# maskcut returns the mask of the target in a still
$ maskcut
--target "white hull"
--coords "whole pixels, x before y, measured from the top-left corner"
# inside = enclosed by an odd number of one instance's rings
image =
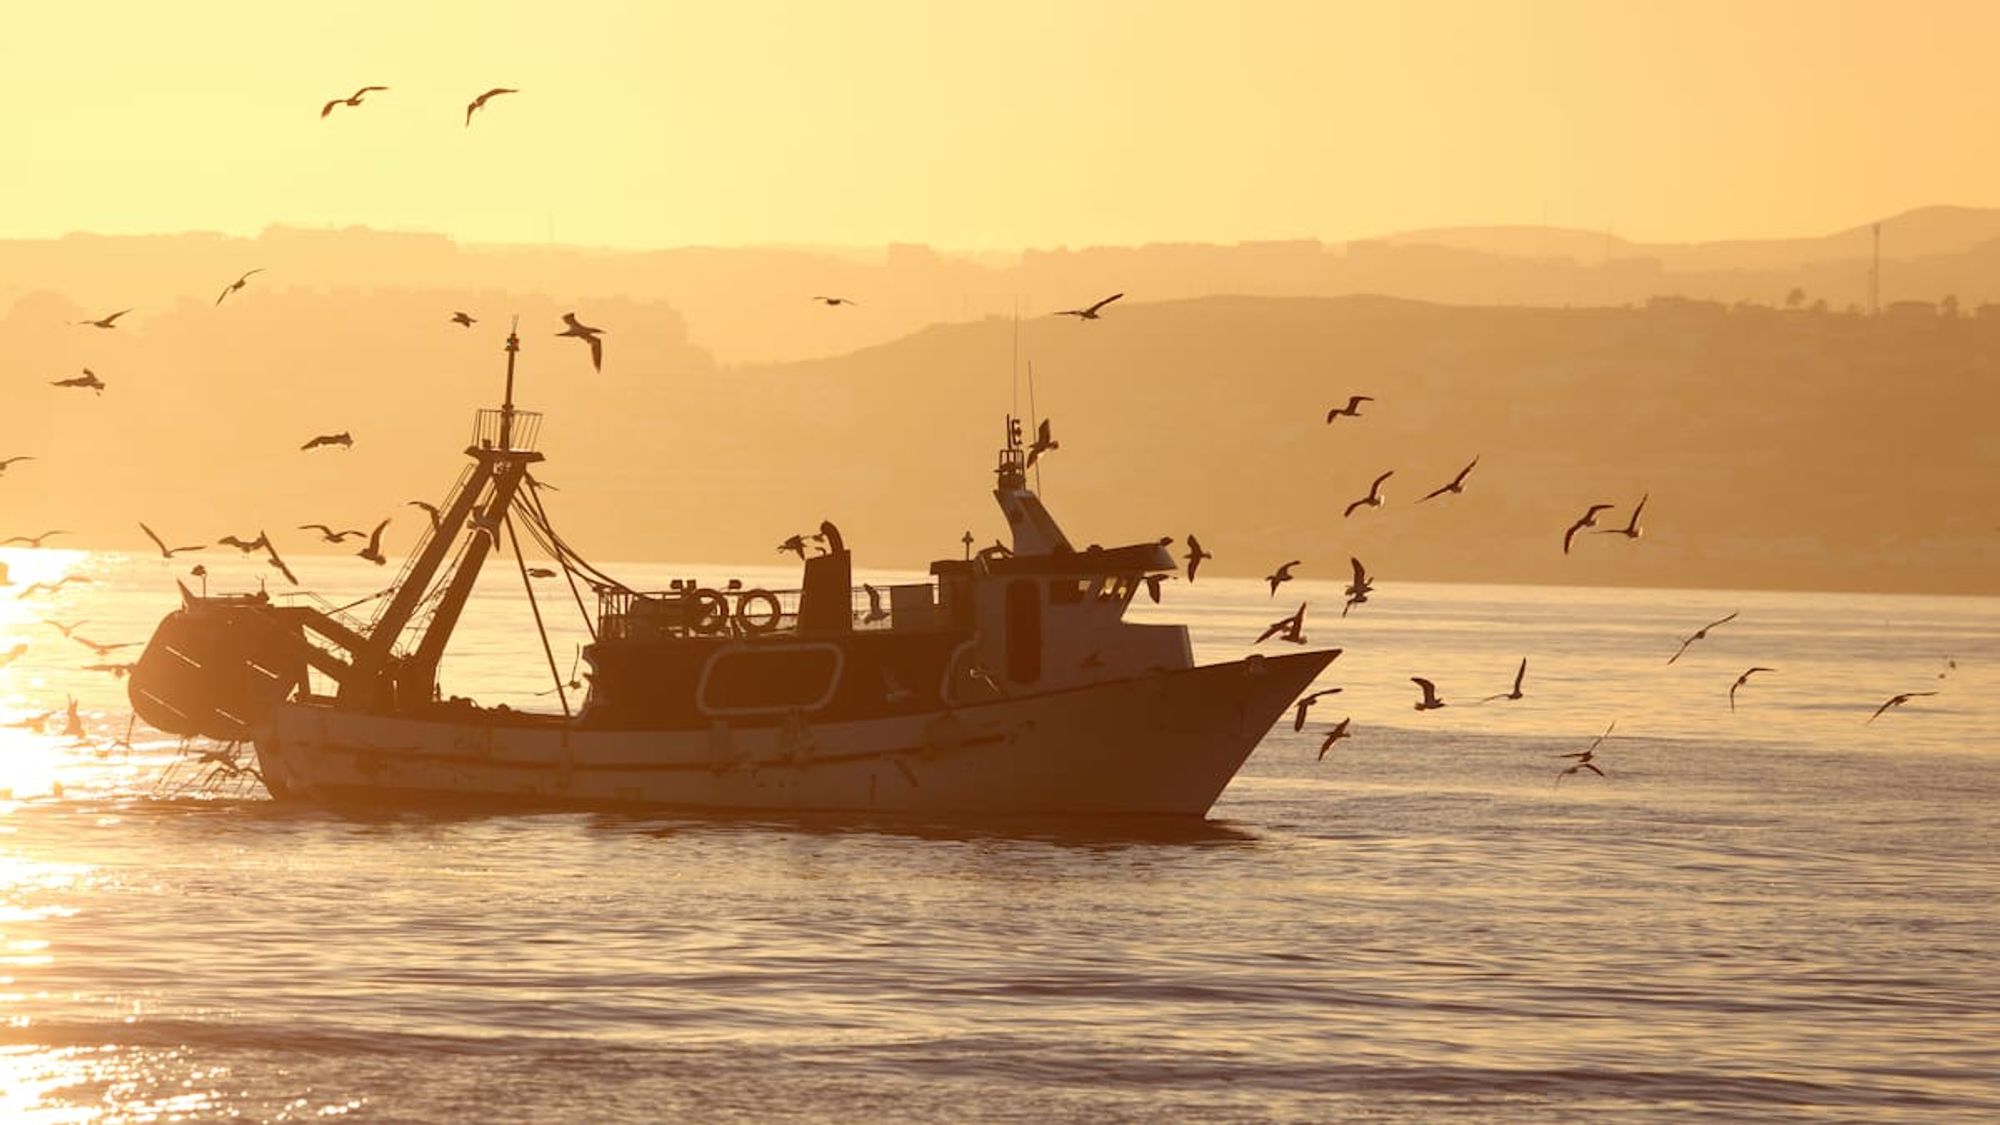
[[[311,702],[282,704],[255,735],[261,770],[274,796],[414,807],[465,802],[537,806],[678,807],[736,811],[836,811],[905,814],[1124,814],[1198,817],[1204,815],[1263,735],[1335,654],[1305,652],[1169,672],[909,716],[815,725],[809,715],[774,724],[715,722],[704,731],[613,731],[550,722],[502,724],[374,715]]]

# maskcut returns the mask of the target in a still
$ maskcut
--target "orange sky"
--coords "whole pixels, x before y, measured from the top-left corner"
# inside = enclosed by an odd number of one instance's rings
[[[437,230],[466,240],[646,246],[788,242],[864,245],[903,240],[966,248],[1301,237],[1336,240],[1422,226],[1549,222],[1653,241],[1820,233],[1927,203],[2000,204],[2000,151],[1987,141],[2000,82],[1990,61],[2000,5],[1972,3],[1037,3],[413,3],[123,2],[15,7],[0,45],[0,238],[209,229],[251,234],[272,223]],[[319,104],[366,83],[393,88],[320,121]],[[465,101],[492,84],[522,88],[462,126]]]

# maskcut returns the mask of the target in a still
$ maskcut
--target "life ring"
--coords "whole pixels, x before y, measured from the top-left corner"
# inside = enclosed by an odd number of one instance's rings
[[[688,604],[689,626],[696,633],[710,635],[726,631],[730,617],[729,605],[726,596],[712,589],[700,589],[695,592]]]
[[[782,606],[776,595],[765,589],[752,589],[739,595],[735,615],[735,622],[747,635],[760,635],[776,629],[783,616]],[[753,615],[752,608],[754,603],[760,603],[768,610],[763,616]]]

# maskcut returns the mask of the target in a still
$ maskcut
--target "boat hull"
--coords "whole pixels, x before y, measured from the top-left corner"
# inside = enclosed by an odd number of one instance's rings
[[[375,715],[312,702],[281,704],[256,731],[260,770],[274,797],[414,808],[479,803],[532,807],[681,808],[739,811],[997,815],[1046,814],[1202,817],[1274,722],[1338,652],[1334,650],[1244,660],[973,704],[917,715],[820,724],[802,715],[756,723],[719,719],[703,730],[599,730],[566,723],[501,722],[487,711],[470,720]]]

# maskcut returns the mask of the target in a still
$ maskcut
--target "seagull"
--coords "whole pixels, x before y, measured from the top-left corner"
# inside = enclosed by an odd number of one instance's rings
[[[90,369],[84,367],[82,376],[61,380],[51,381],[50,385],[58,387],[68,387],[93,389],[97,394],[101,395],[106,386]]]
[[[1253,643],[1259,644],[1275,635],[1293,643],[1307,643],[1302,631],[1307,604],[1303,602],[1298,610],[1292,615],[1271,624]]]
[[[849,298],[838,296],[815,295],[812,299],[830,307],[845,305],[856,305],[859,303]]]
[[[44,623],[54,628],[60,632],[67,638],[73,637],[74,630],[78,629],[88,622],[82,621],[67,625],[54,620],[44,619]]]
[[[336,544],[342,543],[348,538],[359,538],[366,537],[367,533],[360,530],[337,530],[319,522],[305,525],[298,525],[299,530],[316,530],[320,532],[324,542]]]
[[[1604,510],[1608,510],[1614,506],[1610,504],[1592,504],[1583,515],[1566,530],[1563,541],[1563,552],[1566,556],[1570,551],[1571,544],[1576,533],[1585,528],[1595,526],[1597,513]]]
[[[314,437],[300,447],[300,451],[308,451],[318,447],[339,445],[344,448],[351,448],[353,441],[350,433],[346,431],[334,434],[322,434]]]
[[[134,310],[128,308],[113,313],[96,320],[82,320],[71,323],[82,325],[88,325],[104,329],[111,329],[116,327],[115,322],[121,317]]]
[[[1186,539],[1189,553],[1185,556],[1187,563],[1187,579],[1191,584],[1195,579],[1196,571],[1203,560],[1213,557],[1212,553],[1204,551],[1194,535],[1190,534]]]
[[[1292,560],[1279,567],[1272,575],[1266,576],[1266,580],[1270,587],[1270,595],[1274,596],[1277,589],[1281,583],[1293,580],[1293,576],[1290,573],[1291,568],[1301,564],[1300,560]]]
[[[516,93],[520,91],[512,88],[493,88],[477,96],[466,108],[465,125],[468,126],[474,112],[482,108],[493,97],[506,94]]]
[[[337,98],[325,103],[320,114],[322,119],[328,117],[335,107],[340,105],[355,106],[362,104],[363,97],[366,93],[389,90],[387,86],[365,86],[355,91],[351,96],[344,98]]]
[[[1294,728],[1295,732],[1302,731],[1307,713],[1314,702],[1321,697],[1342,692],[1344,688],[1335,687],[1314,692],[1302,697],[1295,705]]]
[[[1317,760],[1323,760],[1326,754],[1337,741],[1351,737],[1349,730],[1351,716],[1345,718],[1333,727],[1321,744]]]
[[[1559,785],[1564,777],[1575,774],[1580,770],[1587,769],[1601,777],[1607,777],[1603,770],[1593,763],[1594,748],[1575,754],[1560,755],[1557,757],[1577,759],[1575,763],[1559,772],[1556,776],[1555,784]]]
[[[455,311],[449,319],[452,322],[458,324],[464,327],[471,327],[476,323],[476,319],[462,311]]]
[[[557,576],[557,570],[544,567],[530,567],[525,571],[530,578],[541,579],[553,578]]]
[[[1447,493],[1457,494],[1462,493],[1465,479],[1478,463],[1480,457],[1476,456],[1471,463],[1465,466],[1450,482],[1427,494],[1417,502],[1420,503]]]
[[[802,561],[806,558],[805,549],[805,538],[803,534],[794,534],[779,544],[776,550],[781,553],[789,550],[795,552]]]
[[[1736,679],[1729,690],[1729,699],[1731,712],[1735,710],[1734,700],[1737,689],[1744,685],[1753,674],[1760,672],[1774,672],[1776,668],[1758,666],[1749,668]]]
[[[1028,449],[1024,468],[1031,468],[1042,454],[1058,449],[1060,444],[1052,438],[1050,421],[1045,418],[1039,424],[1036,436]]]
[[[0,475],[4,475],[7,468],[13,464],[18,462],[39,459],[32,455],[19,455],[0,459]]]
[[[1052,315],[1070,315],[1075,316],[1082,320],[1090,320],[1099,319],[1100,310],[1111,303],[1121,298],[1125,294],[1121,292],[1105,298],[1085,308],[1060,311]]]
[[[1520,663],[1510,691],[1486,697],[1478,701],[1482,703],[1501,699],[1516,700],[1523,699],[1522,684],[1528,659],[1523,658]]]
[[[256,268],[243,273],[238,279],[226,286],[217,297],[215,303],[218,307],[225,298],[233,292],[243,289],[247,282],[248,278],[257,273],[265,271],[261,268]]]
[[[392,520],[385,518],[374,529],[369,538],[369,545],[357,553],[358,557],[368,560],[379,566],[386,565],[386,559],[380,551],[380,544],[383,531]]]
[[[869,602],[869,609],[862,622],[867,624],[886,619],[891,615],[882,606],[881,592],[870,584],[864,583],[863,588]]]
[[[226,545],[235,547],[243,554],[248,554],[260,549],[268,548],[269,544],[261,534],[256,539],[247,541],[233,534],[225,536],[216,541],[216,545]]]
[[[148,526],[143,521],[139,525],[148,538],[159,548],[163,559],[171,559],[175,554],[203,550],[207,544],[169,548],[160,537]]]
[[[1147,589],[1151,601],[1156,604],[1160,603],[1161,595],[1161,586],[1163,582],[1175,578],[1170,574],[1161,573],[1141,575],[1139,581],[1143,583]]]
[[[1414,710],[1423,711],[1436,709],[1446,706],[1446,702],[1437,696],[1434,682],[1421,677],[1410,677],[1411,681],[1420,687],[1424,697],[1414,705]]]
[[[1706,625],[1684,640],[1674,656],[1669,658],[1668,665],[1676,662],[1692,643],[1706,638],[1708,631],[1723,624],[1735,619],[1740,611],[1737,611]]]
[[[1380,491],[1382,484],[1393,474],[1392,470],[1379,475],[1372,484],[1368,495],[1348,505],[1344,512],[1344,518],[1351,516],[1356,509],[1364,506],[1371,507],[1381,507],[1384,499]]]
[[[73,575],[65,575],[51,582],[36,582],[25,588],[17,595],[16,600],[22,600],[37,592],[56,592],[69,583],[91,584],[94,580],[85,576]]]
[[[1643,530],[1639,525],[1640,516],[1649,498],[1649,493],[1642,496],[1641,500],[1635,508],[1626,526],[1622,528],[1613,528],[1599,529],[1593,533],[1600,534],[1619,534],[1633,540],[1640,538],[1643,534]]]
[[[1353,576],[1351,584],[1343,591],[1348,597],[1341,614],[1344,618],[1354,605],[1366,603],[1368,594],[1373,591],[1372,581],[1366,573],[1363,563],[1356,557],[1350,557]]]
[[[34,536],[16,536],[0,541],[0,546],[16,543],[26,543],[30,549],[39,548],[48,537],[71,533],[64,530],[50,530]]]
[[[136,662],[128,662],[116,663],[107,662],[83,665],[81,670],[90,671],[107,672],[120,679],[130,674],[136,666]]]
[[[1928,691],[1900,693],[1892,697],[1880,706],[1876,710],[1864,724],[1871,723],[1883,713],[1893,707],[1899,706],[1912,698],[1936,695],[1937,691]]]
[[[411,500],[405,502],[406,506],[412,506],[417,507],[426,512],[429,517],[434,531],[440,527],[440,511],[437,506],[422,500]]]
[[[126,642],[102,644],[77,635],[71,635],[70,639],[91,649],[100,657],[105,657],[118,650],[136,645],[140,642]]]
[[[1351,395],[1345,407],[1335,407],[1330,409],[1326,416],[1326,421],[1329,425],[1338,417],[1359,417],[1359,405],[1364,402],[1371,402],[1375,400],[1370,396],[1360,395]]]
[[[566,312],[563,316],[563,320],[567,327],[555,335],[575,337],[585,340],[589,344],[594,370],[601,371],[602,345],[600,334],[604,330],[586,325],[577,320],[573,312]]]

